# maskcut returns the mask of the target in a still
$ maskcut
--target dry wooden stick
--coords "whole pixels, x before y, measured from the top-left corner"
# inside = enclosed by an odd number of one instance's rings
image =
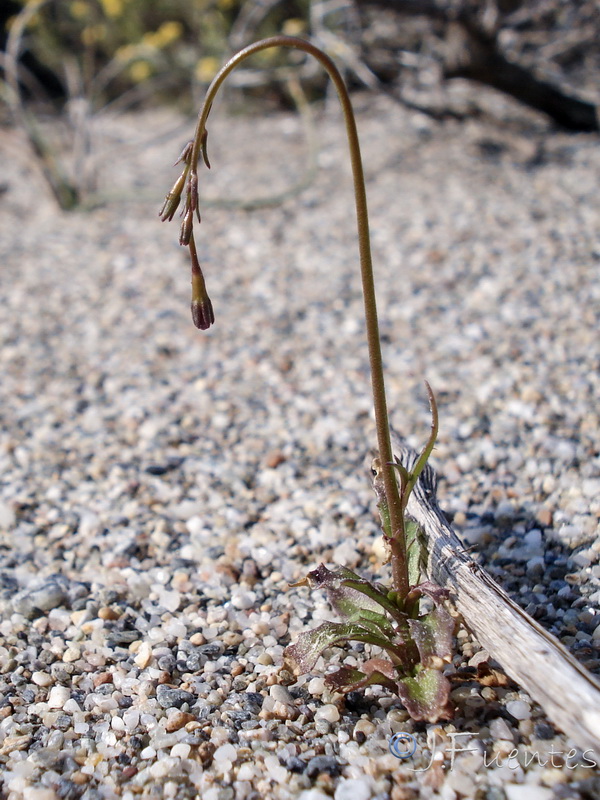
[[[429,550],[428,573],[433,580],[450,591],[455,606],[480,643],[514,680],[522,686],[542,707],[550,719],[582,749],[591,749],[600,755],[600,684],[557,640],[515,603],[467,553],[437,504],[436,494],[437,479],[434,471],[428,465],[423,472],[408,502],[408,512],[421,526],[427,535]],[[410,467],[418,455],[392,431],[392,443],[395,454],[406,467]]]

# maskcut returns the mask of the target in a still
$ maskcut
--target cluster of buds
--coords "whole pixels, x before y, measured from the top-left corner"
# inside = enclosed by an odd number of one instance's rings
[[[185,146],[175,164],[184,163],[184,169],[167,195],[159,215],[162,221],[171,221],[181,202],[182,195],[185,189],[186,199],[180,215],[182,219],[179,240],[180,245],[189,247],[192,265],[192,299],[191,306],[193,323],[199,328],[205,331],[215,321],[211,302],[207,292],[196,249],[193,232],[194,214],[201,223],[198,200],[198,178],[195,164],[192,164],[194,142],[190,141]],[[206,150],[207,132],[203,132],[200,149],[204,163],[210,168]]]

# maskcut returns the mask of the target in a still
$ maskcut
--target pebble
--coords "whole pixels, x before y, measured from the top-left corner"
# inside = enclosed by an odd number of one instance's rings
[[[337,722],[340,718],[339,710],[335,705],[331,704],[326,704],[318,709],[315,713],[315,720],[322,720],[333,723],[333,722]]]
[[[186,703],[192,706],[197,698],[190,692],[162,684],[156,687],[156,698],[159,704],[163,708],[170,708],[172,707],[179,708]]]
[[[174,732],[180,729],[196,719],[193,714],[179,711],[170,715],[165,725],[165,730],[168,732]]]
[[[499,739],[511,741],[515,741],[515,732],[507,723],[503,718],[495,718],[489,723],[490,735],[495,740],[499,740]]]
[[[341,779],[336,788],[334,795],[334,800],[369,800],[372,796],[371,787],[368,780],[352,778],[350,779]]]
[[[62,709],[67,701],[70,699],[70,690],[66,687],[55,685],[50,690],[47,701],[48,707],[51,709]]]
[[[13,599],[12,604],[15,611],[27,617],[31,617],[37,612],[45,612],[64,604],[67,600],[67,595],[63,586],[53,581],[41,585],[39,588],[18,595]]]
[[[529,704],[520,700],[513,701],[506,702],[506,711],[517,720],[528,720],[531,716],[531,709]]]

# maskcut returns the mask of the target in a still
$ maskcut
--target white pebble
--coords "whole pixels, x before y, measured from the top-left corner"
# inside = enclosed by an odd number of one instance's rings
[[[159,594],[159,604],[165,608],[168,612],[174,612],[178,610],[181,602],[181,594],[176,591],[164,591]]]
[[[506,711],[517,720],[523,720],[530,719],[531,715],[531,710],[529,704],[521,700],[507,702],[506,707]]]
[[[54,709],[62,709],[65,704],[70,698],[70,692],[67,687],[59,686],[53,686],[49,693],[47,703],[49,708]]]
[[[503,787],[507,800],[550,800],[555,797],[554,793],[551,789],[534,784],[530,785],[526,784],[505,784]]]
[[[514,733],[504,719],[500,718],[494,718],[489,725],[491,737],[495,740],[501,740],[514,741]]]
[[[158,779],[163,778],[170,774],[175,764],[174,760],[169,757],[163,757],[150,766],[150,772],[152,777]]]
[[[248,763],[243,763],[240,767],[237,774],[237,780],[242,781],[250,781],[254,778],[255,774],[254,768],[252,764]]]
[[[134,659],[134,663],[141,669],[146,668],[150,662],[152,658],[152,649],[149,643],[144,641],[140,646],[137,654]]]
[[[131,731],[136,728],[139,723],[140,719],[140,714],[139,709],[131,708],[124,711],[123,716],[123,722],[127,730]]]
[[[234,607],[243,610],[249,609],[254,607],[256,603],[256,594],[252,591],[248,591],[246,592],[240,592],[233,595],[231,602]]]
[[[41,671],[36,671],[32,673],[32,682],[37,685],[42,687],[46,687],[52,685],[53,681],[52,677],[49,673]]]
[[[30,786],[24,788],[22,796],[23,800],[56,800],[57,796],[52,788],[39,788]]]
[[[342,778],[338,784],[334,796],[334,800],[368,800],[371,796],[371,788],[369,782],[365,779],[353,779],[355,778],[345,779]]]
[[[176,758],[185,759],[189,756],[191,749],[190,745],[182,742],[179,742],[171,748],[170,755],[171,757]]]
[[[340,719],[340,715],[338,710],[336,706],[332,704],[327,704],[318,709],[315,713],[315,720],[324,720],[332,723],[336,722]]]
[[[237,756],[237,752],[235,747],[231,743],[227,743],[222,745],[216,749],[213,756],[213,760],[217,762],[221,762],[226,760],[232,762],[236,760]]]
[[[271,778],[279,783],[283,783],[287,780],[288,774],[287,770],[280,764],[277,756],[273,755],[267,755],[264,759],[265,766]]]
[[[278,684],[274,684],[274,685],[270,687],[269,693],[271,697],[275,700],[284,704],[290,705],[294,705],[294,699],[286,687]]]
[[[16,521],[16,516],[14,510],[10,507],[4,503],[0,503],[0,529],[5,530],[11,529],[15,525]]]
[[[315,677],[309,681],[307,688],[308,692],[313,695],[319,696],[324,693],[325,687],[325,681],[321,678]]]

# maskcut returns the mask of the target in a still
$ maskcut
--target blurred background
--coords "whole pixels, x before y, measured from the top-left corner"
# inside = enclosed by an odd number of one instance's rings
[[[18,124],[25,131],[59,205],[68,209],[90,200],[97,187],[99,160],[94,143],[94,127],[107,117],[152,105],[171,104],[186,116],[195,114],[208,83],[227,56],[252,41],[281,32],[308,38],[329,53],[341,67],[351,87],[383,93],[438,120],[470,118],[484,113],[476,86],[486,84],[536,111],[557,127],[573,131],[598,131],[598,78],[600,74],[600,10],[597,2],[565,0],[340,0],[155,0],[5,0],[0,10],[0,111],[2,125]],[[327,79],[316,63],[299,55],[270,50],[257,56],[250,67],[236,72],[229,81],[228,99],[239,110],[257,102],[277,109],[300,106],[327,93]],[[300,80],[291,77],[290,65],[302,65]],[[45,122],[59,119],[61,128],[45,129]]]

